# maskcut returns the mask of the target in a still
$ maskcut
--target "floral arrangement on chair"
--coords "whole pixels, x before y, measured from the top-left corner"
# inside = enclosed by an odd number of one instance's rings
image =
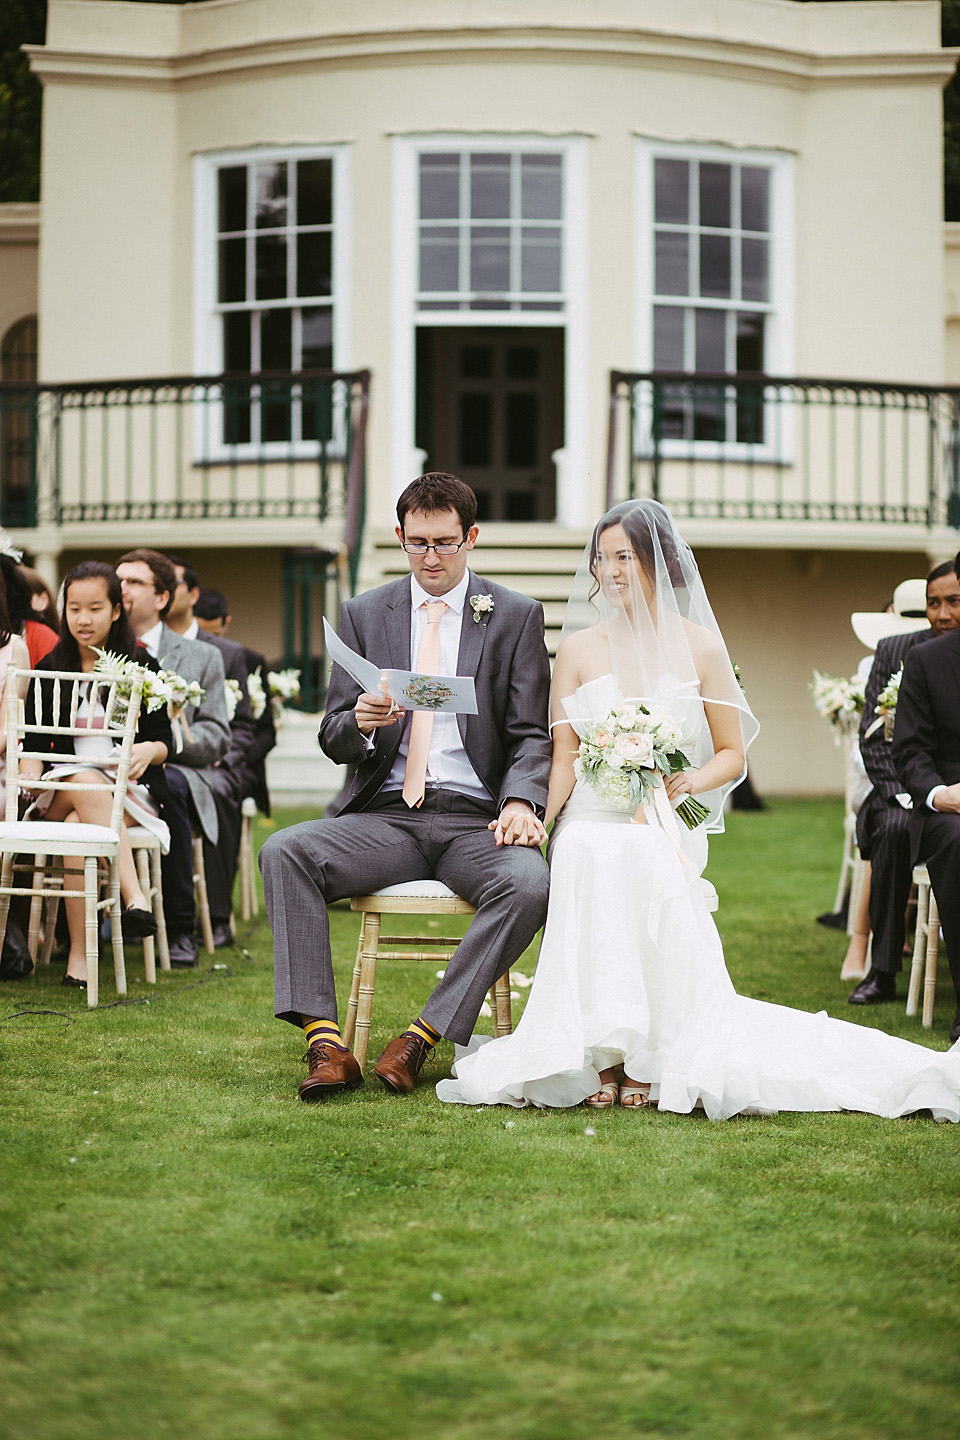
[[[610,803],[620,810],[636,810],[662,783],[662,777],[692,768],[689,759],[679,747],[680,733],[677,723],[670,715],[648,710],[643,704],[614,706],[606,718],[586,724],[574,764],[575,775],[595,788]],[[686,796],[676,808],[676,813],[691,831],[709,817],[710,810],[693,796]]]
[[[301,690],[301,669],[289,668],[281,671],[269,671],[267,676],[269,695],[275,725],[278,729],[284,723],[286,703],[299,697]],[[248,679],[248,689],[255,718],[259,718],[265,708],[267,699],[259,676],[251,675]]]
[[[808,686],[818,713],[831,724],[834,730],[835,743],[839,744],[842,736],[854,736],[858,732],[865,699],[865,684],[855,677],[851,679],[837,678],[824,675],[815,669],[813,673],[814,679]]]
[[[121,721],[125,718],[127,703],[137,680],[141,683],[142,704],[150,713],[166,703],[171,719],[177,751],[182,750],[181,724],[188,740],[192,739],[186,720],[181,718],[187,704],[199,704],[206,692],[196,681],[187,681],[176,672],[166,669],[156,672],[126,657],[94,647],[99,657],[94,668],[94,673],[115,675],[119,677],[116,689],[117,705],[114,717]]]
[[[901,681],[903,673],[903,664],[900,668],[892,675],[884,689],[880,692],[874,712],[883,719],[885,738],[888,742],[892,742]]]

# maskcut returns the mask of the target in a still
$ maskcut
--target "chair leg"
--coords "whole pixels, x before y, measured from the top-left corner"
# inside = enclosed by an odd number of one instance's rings
[[[149,852],[150,860],[151,883],[153,894],[153,912],[158,925],[156,938],[160,970],[169,971],[171,967],[168,940],[163,905],[161,857],[159,849],[153,849]]]
[[[83,863],[84,884],[85,941],[87,972],[87,998],[89,1007],[94,1008],[98,1003],[99,959],[98,936],[98,912],[97,905],[99,889],[98,865],[96,857],[86,856]],[[111,929],[116,922],[115,917],[111,916]]]
[[[41,921],[44,906],[43,883],[46,873],[47,855],[39,855],[35,857],[32,881],[34,893],[31,898],[28,921],[27,943],[30,956],[36,969],[40,944]]]
[[[251,862],[252,839],[251,834],[251,821],[249,816],[243,814],[241,822],[241,833],[239,857],[240,861],[240,878],[241,918],[243,922],[249,922],[252,913],[251,892],[252,887]]]
[[[512,1021],[509,971],[508,971],[496,981],[490,992],[491,1005],[494,1012],[494,1022],[495,1036],[499,1037],[512,1034]]]
[[[110,901],[111,929],[111,941],[114,964],[116,987],[118,995],[125,995],[127,991],[121,917],[122,905],[120,893],[119,870],[118,860],[114,859],[108,866],[108,897]]]
[[[936,985],[940,926],[939,913],[935,896],[931,887],[929,895],[926,931],[926,960],[923,997],[922,1026],[932,1028]]]
[[[5,935],[11,898],[8,892],[13,879],[14,856],[5,853],[0,868],[0,886],[4,892],[0,894],[0,949]]]
[[[356,1027],[359,989],[362,965],[364,928],[362,921],[352,978],[351,989],[348,1002],[346,1019],[342,1032],[345,1045],[352,1050]]]
[[[52,893],[45,901],[43,925],[43,942],[39,960],[40,965],[49,966],[56,937],[56,928],[59,911],[60,897],[58,893]]]
[[[204,947],[207,954],[213,955],[215,951],[207,891],[203,855],[203,840],[201,836],[196,836],[193,843],[194,871],[194,880],[197,892],[197,906]]]
[[[916,1015],[918,1010],[923,969],[928,912],[929,886],[921,883],[918,887],[916,913],[915,934],[906,1007],[906,1015],[911,1017]]]
[[[155,936],[145,936],[142,941],[145,975],[145,982],[156,985],[156,957]],[[141,888],[146,898],[151,896],[151,889],[148,854],[146,850],[141,848],[135,851],[136,865]]]
[[[362,1071],[365,1065],[371,1021],[381,920],[378,914],[364,912],[361,939],[361,971],[359,981],[355,1041],[353,1051]]]

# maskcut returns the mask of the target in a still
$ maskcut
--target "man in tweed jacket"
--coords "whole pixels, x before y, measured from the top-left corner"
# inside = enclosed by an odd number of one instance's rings
[[[433,673],[473,676],[479,713],[434,716],[421,803],[409,786],[410,719],[381,695],[366,694],[338,665],[334,667],[319,741],[326,754],[353,770],[334,817],[275,832],[259,857],[275,945],[276,1014],[306,1031],[310,1070],[299,1091],[305,1101],[362,1083],[359,1067],[338,1032],[326,903],[400,882],[436,878],[477,907],[471,926],[418,1019],[381,1054],[375,1073],[389,1091],[409,1094],[426,1056],[440,1037],[467,1042],[488,989],[528,946],[545,918],[548,878],[541,850],[551,751],[547,722],[549,669],[540,604],[468,571],[467,558],[477,539],[475,495],[458,477],[432,473],[412,483],[399,499],[397,536],[407,552],[412,574],[345,603],[339,632],[347,645],[381,669],[427,668],[417,659],[427,624],[439,627],[440,660]]]

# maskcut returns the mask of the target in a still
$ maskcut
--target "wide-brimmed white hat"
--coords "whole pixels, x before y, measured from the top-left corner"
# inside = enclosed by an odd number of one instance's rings
[[[929,628],[929,622],[926,616],[926,582],[922,579],[909,579],[902,582],[896,587],[893,597],[893,613],[879,612],[854,612],[851,616],[852,627],[859,640],[870,650],[875,650],[880,640],[891,636],[912,633]]]

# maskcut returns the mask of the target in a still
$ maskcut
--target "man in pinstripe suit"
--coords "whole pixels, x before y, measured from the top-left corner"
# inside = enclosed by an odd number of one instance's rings
[[[867,976],[850,994],[849,1004],[875,1004],[896,1000],[896,974],[901,970],[905,931],[905,915],[912,875],[910,811],[904,803],[907,787],[897,774],[891,749],[875,711],[878,696],[915,646],[960,627],[960,592],[953,562],[947,562],[932,569],[926,580],[926,615],[929,627],[880,639],[867,687],[860,731],[860,751],[873,788],[860,809],[857,821],[857,839],[862,857],[871,861],[870,921],[872,933],[871,968]],[[913,612],[899,611],[907,619]]]

